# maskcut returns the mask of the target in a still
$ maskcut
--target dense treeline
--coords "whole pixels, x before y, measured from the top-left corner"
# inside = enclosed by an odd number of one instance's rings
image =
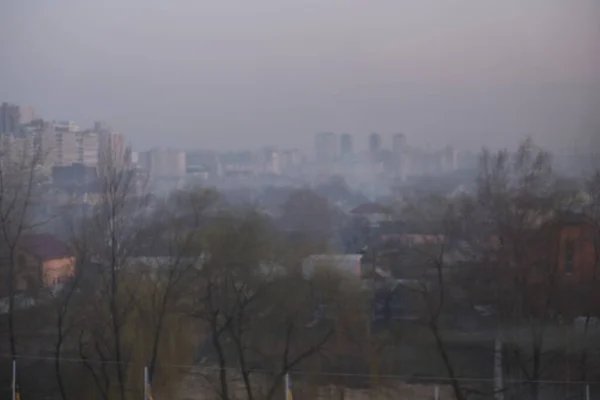
[[[347,217],[323,197],[308,189],[292,190],[278,217],[269,217],[252,204],[229,204],[213,189],[192,186],[160,199],[145,194],[127,166],[116,163],[101,172],[102,200],[82,213],[71,210],[49,217],[62,223],[75,263],[74,273],[63,281],[46,284],[41,270],[38,281],[21,282],[23,265],[20,249],[29,234],[42,231],[48,222],[38,211],[48,195],[45,184],[38,180],[36,157],[23,157],[18,164],[3,165],[0,174],[1,272],[5,305],[2,317],[2,385],[10,386],[10,361],[17,360],[22,398],[99,399],[139,399],[144,391],[142,373],[145,366],[155,398],[181,399],[190,379],[203,389],[200,398],[279,399],[287,373],[298,373],[300,381],[320,385],[380,387],[424,373],[432,378],[419,381],[446,386],[455,398],[552,398],[556,393],[583,396],[585,384],[545,388],[543,381],[586,382],[598,379],[596,272],[600,258],[600,181],[597,174],[567,184],[553,172],[551,157],[528,140],[515,153],[483,151],[474,192],[452,197],[436,195],[399,199],[389,220],[376,225]],[[339,240],[354,252],[362,251],[365,270],[358,280],[332,268],[307,276],[301,264],[308,255],[331,252]],[[459,327],[465,320],[474,321],[468,329]],[[23,306],[23,298],[33,299],[33,305]],[[391,233],[398,241],[381,240]],[[400,318],[392,310],[401,305]],[[299,384],[296,398],[303,398]]]

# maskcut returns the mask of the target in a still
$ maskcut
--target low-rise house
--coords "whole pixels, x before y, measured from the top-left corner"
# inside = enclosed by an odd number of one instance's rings
[[[22,236],[17,253],[17,289],[22,291],[38,286],[51,287],[63,282],[71,278],[75,275],[75,256],[69,247],[64,243],[52,235],[48,234],[31,234]]]

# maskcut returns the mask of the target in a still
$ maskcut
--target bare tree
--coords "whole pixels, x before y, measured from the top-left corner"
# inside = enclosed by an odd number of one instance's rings
[[[408,203],[402,214],[411,218],[428,233],[423,239],[416,243],[407,242],[402,244],[406,255],[404,262],[410,263],[412,268],[419,270],[414,276],[417,280],[412,284],[408,285],[404,290],[415,291],[421,295],[420,319],[432,335],[437,353],[440,357],[449,379],[456,400],[465,400],[467,389],[460,380],[455,363],[450,354],[450,345],[447,341],[444,334],[445,327],[444,320],[447,316],[449,306],[458,301],[457,290],[458,286],[454,279],[461,272],[452,270],[456,265],[447,265],[451,250],[456,254],[460,248],[461,236],[459,221],[466,216],[459,204],[437,196],[431,196],[413,204]]]
[[[15,300],[19,284],[22,265],[18,261],[18,252],[21,240],[24,235],[33,231],[39,222],[35,220],[34,214],[36,203],[39,199],[42,183],[39,167],[43,159],[43,154],[39,148],[27,138],[18,138],[1,135],[0,141],[0,258],[3,280],[7,286],[6,294],[8,302],[8,333],[10,353],[13,360],[17,355],[17,349],[15,323]]]
[[[112,398],[112,392],[116,389],[119,399],[125,400],[128,381],[128,367],[132,354],[127,344],[133,339],[125,336],[125,329],[133,312],[140,276],[130,272],[132,253],[139,245],[140,226],[144,226],[146,208],[148,197],[137,191],[138,184],[135,171],[128,163],[126,155],[116,152],[104,155],[103,167],[100,173],[102,199],[87,222],[94,235],[93,241],[90,245],[92,262],[96,265],[96,279],[97,285],[88,296],[85,324],[80,331],[80,354],[95,383],[104,399]],[[100,363],[91,363],[91,359],[100,360]]]
[[[557,249],[550,224],[559,212],[550,155],[536,147],[531,140],[526,140],[513,155],[503,150],[495,155],[485,150],[482,156],[478,181],[478,203],[482,211],[481,221],[495,242],[495,248],[487,262],[489,281],[494,284],[489,289],[498,312],[499,328],[503,330],[503,336],[513,350],[512,359],[529,383],[530,398],[537,399],[540,395],[539,382],[542,378],[544,349],[546,329],[551,322],[557,296]],[[529,331],[528,338],[523,338],[518,334],[524,327]],[[530,346],[526,352],[522,351],[527,342]]]
[[[73,315],[75,310],[72,306],[73,301],[76,301],[80,274],[76,274],[73,279],[55,287],[50,290],[51,301],[55,312],[55,318],[56,340],[54,344],[54,365],[55,375],[61,398],[65,400],[69,398],[67,386],[68,379],[65,379],[62,369],[63,348],[72,334],[77,328],[75,315]],[[80,261],[77,267],[82,266]]]
[[[591,258],[583,261],[590,263],[589,268],[585,275],[586,281],[569,292],[571,302],[576,302],[579,311],[578,315],[568,314],[572,317],[584,316],[584,323],[582,335],[578,341],[580,351],[579,362],[580,380],[584,382],[590,380],[591,370],[590,355],[593,349],[590,341],[591,319],[600,315],[597,290],[599,281],[600,265],[600,170],[596,170],[585,181],[584,190],[577,195],[578,203],[582,204],[582,209],[585,220],[583,224],[591,246]]]
[[[334,214],[333,209],[326,198],[319,196],[308,188],[294,190],[283,205],[282,210],[282,214],[279,222],[284,230],[293,237],[295,242],[302,242],[306,246],[314,247],[315,252],[323,252],[327,250],[332,236],[334,225]]]
[[[267,220],[252,210],[235,210],[218,216],[208,228],[204,237],[204,250],[206,254],[194,285],[198,288],[192,315],[202,321],[207,328],[209,339],[207,358],[213,354],[218,368],[218,383],[214,385],[220,399],[234,399],[231,385],[233,380],[238,377],[242,380],[245,394],[248,399],[273,399],[277,394],[285,374],[313,355],[317,354],[332,335],[332,327],[310,329],[308,325],[314,320],[315,303],[310,301],[303,283],[292,270],[285,266],[275,233]]]
[[[201,267],[203,246],[202,241],[202,231],[208,217],[207,213],[215,206],[219,198],[218,193],[213,190],[199,187],[192,187],[187,189],[175,192],[154,216],[152,222],[148,228],[144,248],[149,250],[148,258],[152,277],[149,281],[149,295],[137,302],[139,312],[151,335],[151,344],[146,363],[149,374],[149,379],[153,384],[161,348],[161,344],[168,322],[174,315],[178,315],[181,302],[187,300],[191,289],[188,282],[194,277],[194,273]]]

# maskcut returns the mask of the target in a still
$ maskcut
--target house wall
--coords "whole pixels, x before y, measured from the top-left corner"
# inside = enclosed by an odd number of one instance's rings
[[[41,262],[35,258],[23,252],[17,256],[17,265],[18,269],[16,279],[17,290],[21,291],[29,289],[29,285],[36,285],[40,283],[47,287],[54,285],[67,278],[73,277],[75,273],[75,257],[69,257]]]
[[[593,227],[586,225],[573,225],[560,228],[558,239],[559,247],[557,265],[561,276],[566,282],[575,283],[582,283],[592,279],[594,275],[595,263],[595,257],[594,234]],[[573,247],[573,264],[572,273],[568,274],[566,266],[567,262],[567,248],[570,241]]]
[[[547,312],[548,308],[563,315],[577,316],[588,311],[596,313],[600,311],[600,293],[596,288],[598,277],[594,280],[594,270],[600,266],[596,266],[596,252],[594,242],[594,227],[583,222],[577,223],[560,224],[550,228],[544,233],[535,236],[531,241],[524,263],[514,266],[511,278],[519,277],[525,281],[528,286],[526,294],[528,304],[542,312]],[[567,268],[568,259],[567,255],[569,245],[572,249],[571,267]]]
[[[45,261],[42,264],[43,280],[44,286],[50,286],[54,285],[58,283],[62,280],[68,278],[73,277],[75,273],[75,257],[69,257],[65,258],[57,259]]]

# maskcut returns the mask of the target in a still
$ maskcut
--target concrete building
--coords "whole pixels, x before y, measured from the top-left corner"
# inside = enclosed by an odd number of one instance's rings
[[[98,154],[98,164],[99,172],[102,174],[106,173],[109,169],[115,169],[119,170],[127,167],[130,161],[129,152],[122,134],[101,129],[100,131],[95,131],[98,135],[98,145],[99,149]]]
[[[407,149],[407,140],[405,135],[401,133],[398,133],[393,136],[392,141],[392,149],[395,154],[400,154],[404,153]]]
[[[78,138],[79,126],[72,121],[54,121],[53,126],[55,134],[56,144],[55,142],[56,156],[55,165],[60,166],[69,166],[79,162],[79,149]]]
[[[281,168],[283,173],[290,174],[294,174],[299,172],[301,168],[302,158],[300,152],[296,149],[291,149],[289,150],[285,150],[280,153],[280,162]]]
[[[98,165],[100,150],[100,142],[98,133],[90,131],[85,131],[78,134],[78,163],[79,163],[85,166],[90,166],[97,167]]]
[[[383,143],[381,135],[377,133],[371,133],[369,137],[369,152],[372,154],[380,153],[383,147]]]
[[[34,156],[38,159],[37,163],[42,166],[47,173],[50,173],[51,167],[54,166],[57,160],[56,153],[56,134],[53,123],[39,119],[36,119],[20,127],[17,136],[22,137],[28,137],[33,140]]]
[[[105,122],[103,121],[95,121],[93,126],[93,130],[94,132],[103,133],[107,133],[112,131],[111,127]]]
[[[276,149],[270,148],[266,148],[264,151],[264,164],[263,172],[269,174],[274,174],[278,175],[282,173],[281,164],[281,158],[279,153]]]
[[[36,155],[33,135],[23,135],[17,136],[10,134],[0,134],[0,158],[2,167],[7,168],[11,166],[18,169],[28,168]]]
[[[441,173],[450,173],[456,171],[458,168],[458,152],[454,147],[450,146],[446,146],[441,153]]]
[[[185,155],[186,163],[186,174],[193,175],[200,173],[204,175],[208,172],[209,177],[217,177],[219,174],[219,157],[214,151],[194,150],[192,151],[187,151]]]
[[[148,172],[150,179],[162,179],[181,178],[186,175],[186,154],[182,151],[171,149],[153,149],[139,154],[139,165]]]
[[[79,162],[79,153],[78,136],[77,132],[65,131],[56,131],[56,165],[65,166],[72,165]]]
[[[326,132],[317,134],[315,140],[315,150],[316,160],[317,164],[321,165],[325,165],[334,163],[337,157],[338,153],[338,146],[337,139],[335,134],[330,132]]]
[[[408,148],[406,136],[402,133],[398,133],[393,136],[392,141],[392,148],[394,159],[394,172],[396,177],[404,181],[409,174],[410,162],[410,152]]]
[[[354,151],[353,146],[353,138],[351,134],[347,133],[343,133],[340,138],[340,147],[341,155],[342,157],[346,157],[352,155]]]
[[[66,120],[63,120],[59,121],[54,121],[53,124],[56,131],[57,132],[78,132],[80,131],[80,127],[73,121]]]
[[[2,103],[0,106],[0,133],[15,133],[21,125],[27,124],[34,120],[35,116],[33,108],[28,106],[23,106],[7,103]]]
[[[132,151],[130,154],[130,159],[132,164],[134,165],[138,165],[139,161],[139,153],[137,152]]]

